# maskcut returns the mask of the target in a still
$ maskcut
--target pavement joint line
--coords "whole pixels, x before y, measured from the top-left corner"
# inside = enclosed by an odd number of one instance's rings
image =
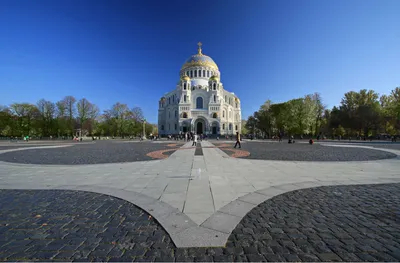
[[[189,191],[189,187],[192,180],[192,174],[194,162],[194,154],[195,154],[193,151],[193,156],[191,162],[190,176],[189,181],[187,185],[185,199],[182,210],[182,212],[185,211],[186,204]]]

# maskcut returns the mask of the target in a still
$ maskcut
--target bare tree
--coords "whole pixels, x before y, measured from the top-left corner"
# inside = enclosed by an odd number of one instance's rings
[[[74,130],[74,118],[76,110],[75,107],[76,99],[72,96],[67,96],[62,100],[64,105],[65,105],[68,122],[68,126],[71,136],[73,136]]]
[[[90,116],[91,109],[92,105],[91,104],[87,99],[83,98],[77,102],[77,116],[79,120],[80,127],[82,130],[83,124]]]
[[[53,127],[52,123],[53,124],[55,116],[56,108],[54,103],[50,101],[44,100],[46,99],[42,99],[38,101],[37,106],[37,110],[38,108],[40,119],[41,117],[40,125],[39,125],[43,135],[45,136],[49,136]]]
[[[144,115],[142,109],[139,107],[135,107],[131,109],[132,115],[134,120],[138,122],[142,122],[144,119]]]
[[[78,118],[81,130],[85,128],[84,127],[85,122],[86,122],[89,132],[91,132],[93,124],[95,120],[99,113],[99,108],[95,105],[91,103],[87,100],[87,99],[83,98],[82,99],[78,101],[77,106]]]

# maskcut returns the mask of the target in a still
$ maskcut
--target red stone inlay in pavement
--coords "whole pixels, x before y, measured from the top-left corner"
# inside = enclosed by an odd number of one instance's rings
[[[223,143],[216,146],[211,146],[201,147],[204,148],[221,148],[221,150],[227,150],[232,152],[234,153],[230,155],[230,157],[237,158],[242,157],[246,157],[250,155],[250,152],[242,150],[230,148],[226,148],[226,147],[230,147],[231,145],[224,143]],[[165,159],[169,157],[170,156],[163,154],[166,152],[180,150],[184,150],[196,148],[197,147],[189,147],[185,148],[182,148],[166,149],[150,152],[146,154],[148,156],[154,159]],[[166,146],[172,147],[176,146],[176,144],[170,144]]]
[[[233,153],[233,154],[229,156],[236,158],[242,157],[246,157],[250,155],[250,152],[238,149],[227,148],[223,148],[220,150],[226,150],[234,152]]]
[[[217,144],[218,149],[219,148],[225,147],[229,147],[232,145],[225,143],[220,143],[222,144]]]
[[[157,159],[165,159],[169,157],[168,155],[164,155],[163,153],[171,151],[179,150],[177,149],[163,149],[165,150],[160,150],[147,153],[146,155],[152,158]]]

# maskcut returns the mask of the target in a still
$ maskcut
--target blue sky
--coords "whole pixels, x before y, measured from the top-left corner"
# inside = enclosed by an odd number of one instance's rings
[[[243,118],[251,115],[267,98],[277,103],[319,91],[328,107],[339,104],[344,93],[351,90],[373,89],[383,95],[400,84],[400,1],[339,0],[335,1],[264,0],[256,1],[172,1],[117,1],[88,0],[84,1],[1,0],[0,7],[0,105],[8,105],[14,102],[25,102],[36,103],[41,97],[55,102],[67,95],[73,95],[78,99],[85,97],[103,110],[110,108],[115,101],[141,107],[150,122],[156,123],[159,98],[165,93],[175,88],[181,66],[188,57],[197,52],[197,42],[203,42],[203,52],[213,58],[220,68],[222,81],[226,89],[241,97]]]

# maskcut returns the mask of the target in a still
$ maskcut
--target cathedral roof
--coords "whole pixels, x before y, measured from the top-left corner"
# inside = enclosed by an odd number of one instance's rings
[[[183,66],[182,65],[182,70],[191,67],[196,66],[200,66],[209,67],[218,70],[218,67],[211,57],[210,57],[206,55],[202,54],[201,44],[199,41],[198,46],[199,44],[198,53],[194,55],[193,55],[187,59]]]

